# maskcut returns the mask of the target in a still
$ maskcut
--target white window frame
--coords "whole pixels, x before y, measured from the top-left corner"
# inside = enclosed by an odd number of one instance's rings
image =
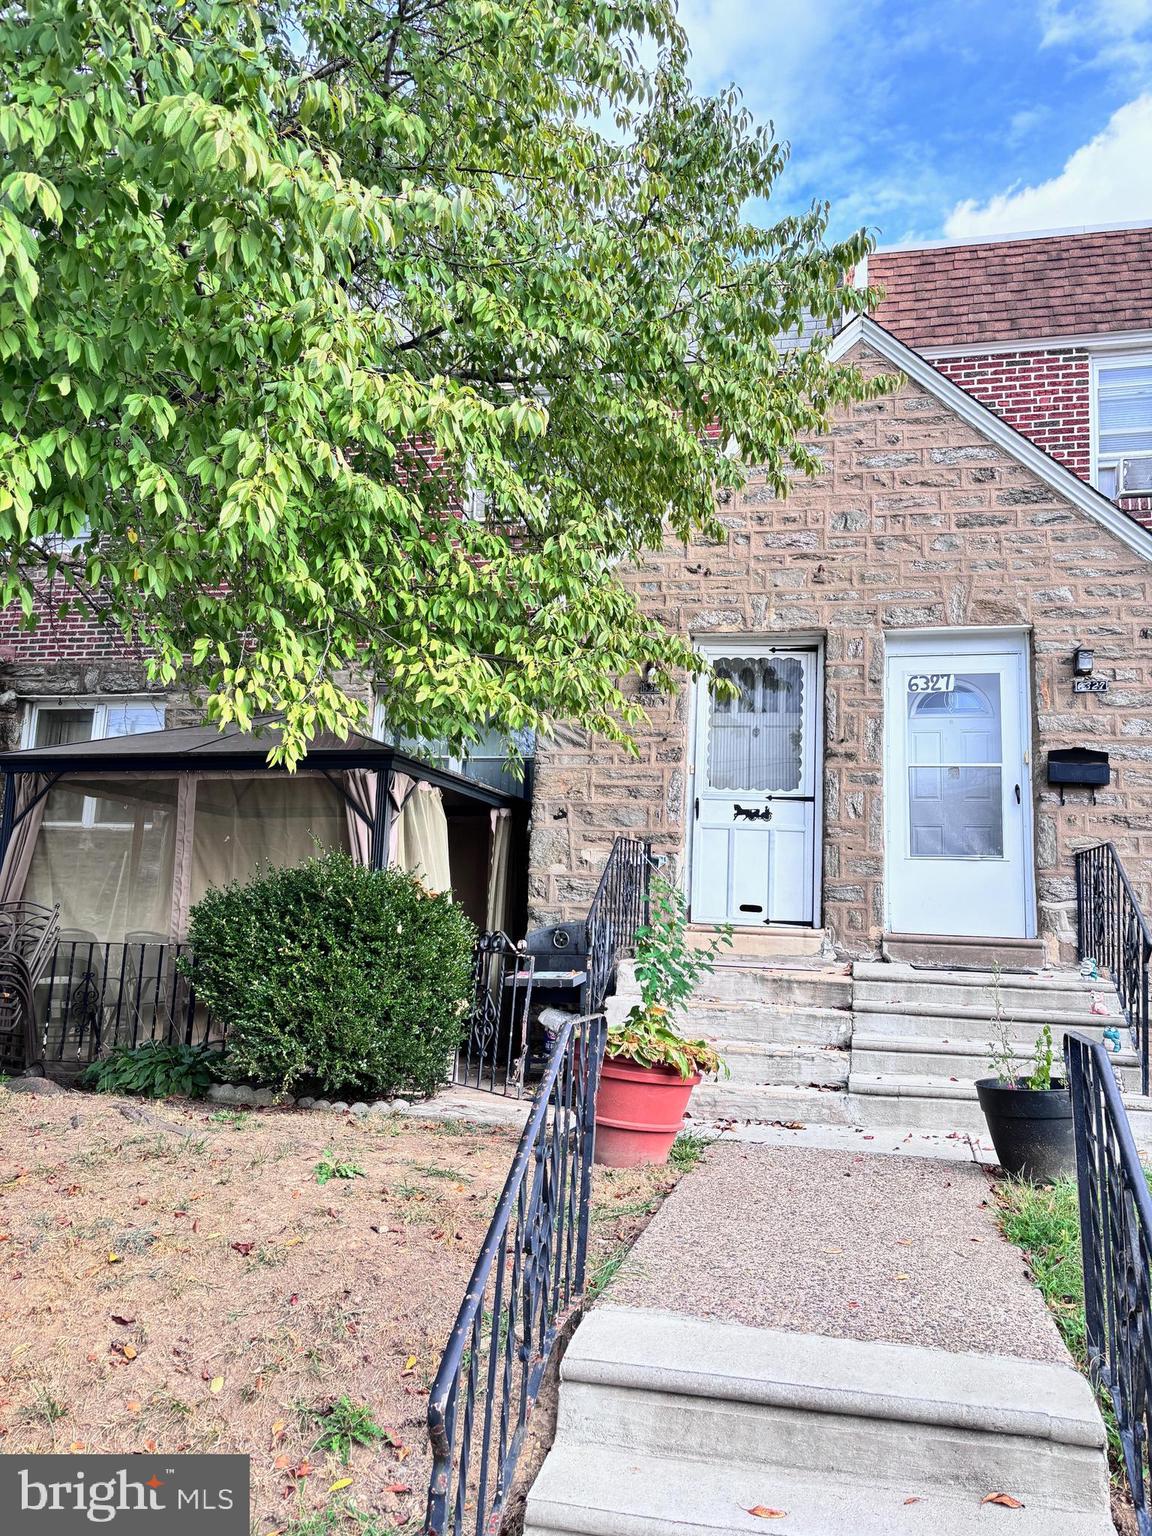
[[[22,748],[34,748],[39,720],[42,715],[65,711],[91,710],[93,714],[91,741],[108,739],[108,710],[141,704],[155,708],[160,716],[159,730],[166,724],[166,702],[146,695],[118,695],[111,697],[55,697],[50,700],[33,701],[25,713],[22,732]],[[78,820],[48,820],[45,825],[92,828],[96,826],[111,828],[128,824],[96,820],[96,797],[85,794],[82,817]]]
[[[1114,352],[1093,355],[1091,359],[1091,374],[1089,424],[1091,484],[1100,490],[1101,469],[1117,466],[1118,458],[1102,458],[1100,446],[1099,406],[1101,374],[1122,367],[1145,367],[1152,370],[1152,351]],[[1121,457],[1152,458],[1152,449],[1144,453],[1130,453]],[[1114,500],[1124,494],[1118,483]],[[1148,493],[1133,492],[1128,494],[1139,495]]]

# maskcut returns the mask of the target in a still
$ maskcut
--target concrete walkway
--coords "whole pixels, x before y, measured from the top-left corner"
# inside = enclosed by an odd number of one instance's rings
[[[977,1164],[722,1141],[709,1150],[700,1166],[679,1184],[628,1256],[608,1294],[613,1304],[652,1307],[768,1328],[1054,1361],[1068,1359],[1044,1302],[1025,1274],[1021,1253],[1001,1237],[994,1218],[989,1178]]]
[[[721,1139],[664,1203],[575,1335],[562,1362],[556,1439],[527,1499],[525,1536],[742,1536],[768,1528],[787,1536],[978,1536],[1007,1530],[1025,1536],[1112,1536],[1104,1425],[1088,1383],[1074,1368],[1019,1253],[997,1231],[990,1173],[957,1148],[948,1160],[899,1154],[903,1136],[874,1153],[853,1142],[822,1147]]]

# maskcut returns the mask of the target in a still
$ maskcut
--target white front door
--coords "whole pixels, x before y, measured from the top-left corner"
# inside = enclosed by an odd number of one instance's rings
[[[1028,668],[1024,637],[992,633],[988,638],[940,632],[930,637],[888,636],[885,737],[886,878],[889,928],[898,932],[997,937],[1031,937],[1034,932],[1030,833]]]
[[[718,677],[728,678],[739,690],[738,698],[720,698],[703,685],[697,690],[694,797],[691,854],[691,915],[694,922],[762,925],[766,923],[811,924],[815,921],[816,837],[818,651],[810,649],[737,644],[706,648]]]

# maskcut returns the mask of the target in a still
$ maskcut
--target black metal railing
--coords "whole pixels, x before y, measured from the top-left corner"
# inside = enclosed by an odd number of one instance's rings
[[[467,1033],[455,1056],[453,1078],[458,1085],[485,1089],[494,1093],[519,1098],[523,1096],[528,1062],[530,1017],[535,959],[501,932],[490,932],[480,935],[473,954],[472,991]]]
[[[557,1335],[584,1286],[594,1140],[595,1097],[604,1045],[604,1019],[572,1017],[557,1037],[429,1397],[428,1426],[434,1460],[428,1498],[426,1531],[434,1536],[484,1535],[496,1531],[510,1490],[529,1415]]]
[[[1102,1043],[1070,1031],[1063,1042],[1075,1128],[1084,1282],[1088,1371],[1094,1386],[1106,1393],[1113,1410],[1140,1536],[1152,1536],[1152,1482],[1149,1459],[1152,1418],[1152,1202],[1108,1051]]]
[[[1149,1094],[1149,1044],[1150,962],[1152,958],[1152,934],[1113,843],[1104,843],[1076,852],[1075,863],[1078,910],[1078,958],[1095,960],[1100,970],[1107,971],[1116,988],[1140,1060],[1141,1094]]]
[[[617,837],[605,866],[587,918],[588,974],[584,1001],[585,1011],[592,1013],[600,1010],[612,984],[619,957],[634,945],[637,930],[648,922],[651,875],[653,867],[651,844],[646,841]]]
[[[223,1046],[226,1031],[196,999],[194,987],[180,960],[191,953],[186,945],[156,941],[114,943],[66,937],[59,940],[34,990],[36,1029],[44,1065],[79,1066],[118,1046],[136,1046],[150,1041]]]

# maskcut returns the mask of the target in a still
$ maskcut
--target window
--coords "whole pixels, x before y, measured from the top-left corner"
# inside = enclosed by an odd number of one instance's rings
[[[1152,355],[1097,358],[1095,365],[1096,404],[1096,483],[1099,490],[1111,498],[1135,494],[1152,494]]]
[[[94,740],[129,736],[162,729],[165,721],[164,705],[145,700],[126,700],[77,704],[38,704],[33,707],[26,730],[26,745],[32,747],[51,747]],[[60,787],[52,791],[46,817],[55,825],[73,825],[120,824],[123,818],[112,813],[105,802]]]
[[[388,742],[398,751],[523,799],[528,793],[527,766],[535,756],[535,732],[528,730],[514,732],[510,738],[503,732],[487,727],[480,739],[462,755],[450,755],[445,741],[418,737],[406,737],[388,727],[382,698],[378,695],[373,718],[373,734],[376,739]],[[508,760],[509,738],[526,768],[524,772],[515,772]]]

